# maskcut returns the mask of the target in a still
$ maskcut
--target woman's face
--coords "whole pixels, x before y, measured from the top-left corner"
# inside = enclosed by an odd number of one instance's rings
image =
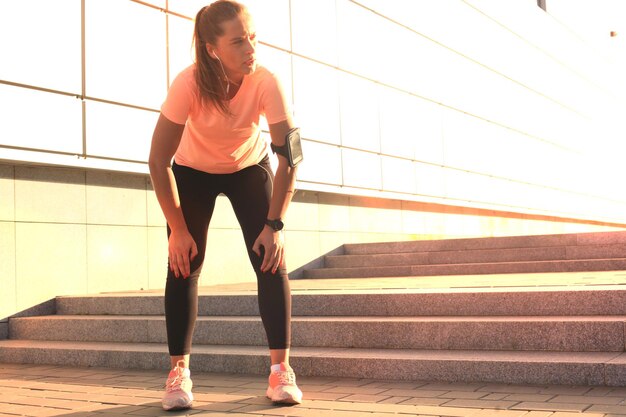
[[[247,13],[243,13],[231,20],[226,21],[221,24],[224,31],[223,35],[217,39],[217,43],[214,48],[207,44],[208,53],[213,56],[217,55],[221,61],[228,78],[238,83],[242,80],[244,75],[248,75],[254,73],[256,66],[256,56],[255,52],[257,43],[255,27],[251,18]]]

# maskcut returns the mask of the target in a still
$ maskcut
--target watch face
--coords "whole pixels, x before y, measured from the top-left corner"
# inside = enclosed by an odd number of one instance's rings
[[[273,220],[268,220],[270,219],[266,220],[266,224],[270,226],[273,230],[278,231],[282,230],[284,226],[283,222],[279,219]]]

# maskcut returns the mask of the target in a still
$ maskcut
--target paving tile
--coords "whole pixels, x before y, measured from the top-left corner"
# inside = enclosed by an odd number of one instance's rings
[[[382,404],[399,404],[411,399],[413,397],[394,396],[395,397],[390,397],[385,400],[379,402]]]
[[[593,413],[589,413],[585,412],[584,414],[568,412],[556,412],[552,414],[551,413],[550,417],[604,417],[604,414]]]
[[[418,388],[426,390],[439,391],[475,391],[485,386],[485,384],[483,383],[428,383]]]
[[[549,411],[530,411],[523,415],[525,417],[549,417],[553,415],[553,412]],[[578,417],[583,417],[579,415],[578,415]]]
[[[308,383],[321,385],[330,384],[337,380],[337,378],[326,377],[306,376],[298,376],[298,383]]]
[[[354,386],[347,386],[343,385],[330,388],[323,391],[323,392],[336,393],[362,394],[367,395],[371,395],[384,394],[387,396],[391,396],[394,394],[390,394],[388,390],[381,388],[377,388]]]
[[[521,385],[502,385],[499,384],[495,385],[486,385],[478,389],[478,391],[485,391],[495,393],[507,393],[511,394],[518,393],[532,394],[537,393],[541,393],[542,389],[546,389],[546,387],[529,386]]]
[[[298,385],[302,390],[304,392],[320,392],[325,390],[329,388],[330,387],[326,385],[310,384],[306,384],[300,383],[298,380]]]
[[[238,389],[234,391],[229,392],[233,395],[245,396],[249,397],[260,396],[265,396],[266,391],[266,388],[261,389]]]
[[[468,408],[450,407],[438,407],[420,406],[416,406],[415,411],[417,413],[428,415],[432,415],[444,417],[472,417],[481,410]]]
[[[251,404],[253,405],[248,405],[241,408],[237,409],[237,414],[254,414],[278,416],[287,416],[298,415],[299,411],[297,407],[278,407],[271,404],[264,405],[256,404]],[[315,411],[321,411],[320,409]]]
[[[30,406],[26,405],[16,405],[15,407],[8,410],[9,413],[31,417],[48,417],[66,415],[68,414],[68,410],[43,407]]]
[[[598,396],[604,396],[615,390],[615,388],[611,387],[594,387],[589,390],[585,395]]]
[[[502,399],[513,401],[524,402],[546,402],[550,400],[555,397],[555,395],[549,394],[511,394],[506,396]]]
[[[511,409],[517,409],[533,411],[533,410],[542,411],[540,410],[550,411],[581,412],[590,407],[587,405],[575,404],[557,403],[535,402],[521,402],[516,405],[511,407]]]
[[[381,394],[392,396],[405,396],[427,398],[431,398],[438,397],[445,394],[450,391],[436,391],[417,389],[418,390],[398,389],[384,390]]]
[[[118,410],[113,410],[113,412],[117,412],[122,413],[124,417],[131,416],[154,417],[186,416],[191,415],[198,415],[207,411],[203,410],[194,409],[177,412],[165,411],[160,407],[147,407],[140,410],[128,411],[126,409]]]
[[[239,386],[239,388],[244,389],[256,389],[265,390],[268,386],[267,382],[249,382]]]
[[[611,391],[606,394],[608,396],[620,396],[618,397],[626,398],[626,388],[612,388]],[[593,394],[588,394],[591,395]]]
[[[357,387],[366,385],[370,383],[371,381],[366,379],[354,378],[343,378],[339,379],[335,378],[330,380],[329,384],[348,387],[347,386]]]
[[[402,402],[402,405],[417,405],[436,406],[440,406],[452,400],[444,398],[428,398],[414,397],[406,400]]]
[[[480,399],[487,400],[491,400],[495,401],[502,400],[509,396],[511,394],[503,393],[497,393],[487,394],[484,392],[482,393],[486,394]]]
[[[473,417],[528,417],[528,413],[522,410],[516,411],[518,410],[502,410],[482,409],[473,414]]]
[[[581,396],[563,395],[558,395],[547,402],[575,403],[593,405],[597,404],[600,405],[617,405],[621,403],[624,397],[605,397],[585,395]]]
[[[338,400],[347,396],[352,395],[349,393],[342,393],[320,392],[309,392],[304,389],[303,395],[306,400]]]
[[[578,386],[574,387],[566,386],[551,386],[543,389],[538,393],[544,394],[567,395],[584,395],[591,390],[591,387],[582,387]]]
[[[485,400],[465,399],[457,399],[449,402],[445,404],[447,406],[456,407],[489,409],[492,410],[501,410],[508,409],[519,403],[514,401],[502,401],[504,400],[496,401]]]
[[[427,384],[423,382],[422,383],[416,382],[397,382],[387,381],[385,382],[376,382],[371,384],[365,385],[372,387],[390,389],[402,389],[411,390],[419,388],[423,388]]]
[[[256,396],[246,395],[231,394],[221,393],[194,393],[194,398],[200,401],[211,402],[236,402],[244,400]]]
[[[340,401],[357,402],[368,403],[379,403],[391,397],[390,396],[384,395],[379,395],[357,394],[352,394],[354,395],[349,395],[340,399]]]
[[[197,414],[194,414],[194,417],[231,417],[234,415],[230,413],[224,413],[206,412],[201,412]]]
[[[626,405],[594,405],[586,410],[586,411],[590,412],[603,413],[622,414],[626,415]]]
[[[486,399],[487,394],[485,392],[475,391],[451,391],[446,393],[439,396],[439,398],[465,399],[479,399],[481,398]],[[498,400],[503,398],[488,398],[490,399],[494,399]],[[496,394],[496,396],[505,395],[503,394]]]

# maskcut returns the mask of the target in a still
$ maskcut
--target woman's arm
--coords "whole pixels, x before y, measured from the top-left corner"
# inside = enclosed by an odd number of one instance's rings
[[[160,205],[171,231],[168,244],[169,248],[169,264],[176,277],[182,276],[186,278],[190,273],[190,262],[197,254],[197,247],[187,228],[181,207],[175,180],[172,170],[171,162],[180,142],[185,125],[176,124],[160,114],[153,134],[149,160],[149,169],[154,189]]]
[[[284,156],[278,154],[278,165],[273,185],[273,190],[267,217],[269,219],[283,219],[293,196],[295,185],[297,168],[290,167],[287,160]],[[260,269],[264,272],[271,269],[273,273],[284,262],[284,244],[282,233],[274,231],[273,229],[266,225],[254,244],[253,249],[257,254],[260,254],[259,247],[263,246],[265,250],[263,262]],[[269,125],[271,140],[274,145],[281,146],[285,144],[285,137],[293,125],[291,118],[286,119],[288,120]]]

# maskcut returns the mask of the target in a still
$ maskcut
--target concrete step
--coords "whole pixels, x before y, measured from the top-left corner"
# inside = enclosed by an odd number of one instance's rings
[[[476,249],[441,251],[419,252],[409,252],[389,254],[345,255],[325,256],[325,267],[332,268],[395,266],[442,264],[512,262],[533,261],[560,260],[600,259],[615,258],[626,258],[626,244],[619,243],[610,245],[557,246],[521,248],[485,249]]]
[[[291,352],[291,364],[299,376],[342,377],[423,381],[472,382],[483,382],[529,384],[592,385],[624,386],[626,382],[626,353],[586,352],[582,353],[568,352],[447,351],[387,349],[294,348]],[[15,363],[28,363],[76,366],[159,369],[166,371],[169,367],[166,345],[155,343],[144,344],[77,342],[52,342],[13,340],[0,341],[0,362]],[[246,373],[265,375],[268,371],[268,355],[266,347],[246,346],[221,346],[199,345],[194,347],[190,366],[194,371],[213,372]]]
[[[330,291],[312,291],[305,293],[293,293],[292,298],[292,315],[298,316],[517,316],[626,315],[626,287],[618,285],[571,287],[564,286],[538,287],[423,289],[408,289],[386,290],[379,289]],[[56,298],[56,310],[58,315],[152,315],[163,316],[163,295],[153,293],[124,295],[104,294],[81,296],[64,296]],[[199,299],[199,316],[259,316],[256,294],[200,294]]]
[[[393,253],[435,251],[448,251],[474,249],[487,249],[558,246],[593,245],[599,245],[622,244],[626,243],[626,232],[622,231],[610,232],[569,234],[543,235],[515,236],[472,238],[391,242],[355,244],[344,244],[344,250],[347,255]]]
[[[467,317],[292,317],[292,347],[299,347],[456,350],[490,350],[604,352],[623,352],[626,345],[625,330],[626,316],[579,316]],[[42,316],[10,319],[9,330],[11,339],[92,342],[166,343],[165,319],[161,316]],[[267,346],[265,335],[260,317],[209,317],[201,316],[197,320],[194,335],[194,345],[230,345]]]
[[[555,260],[541,261],[522,261],[514,262],[466,263],[431,265],[378,266],[342,268],[324,268],[304,270],[304,279],[337,278],[380,277],[407,276],[458,275],[521,273],[559,272],[594,271],[613,271],[626,269],[626,258],[612,258],[610,259]]]

